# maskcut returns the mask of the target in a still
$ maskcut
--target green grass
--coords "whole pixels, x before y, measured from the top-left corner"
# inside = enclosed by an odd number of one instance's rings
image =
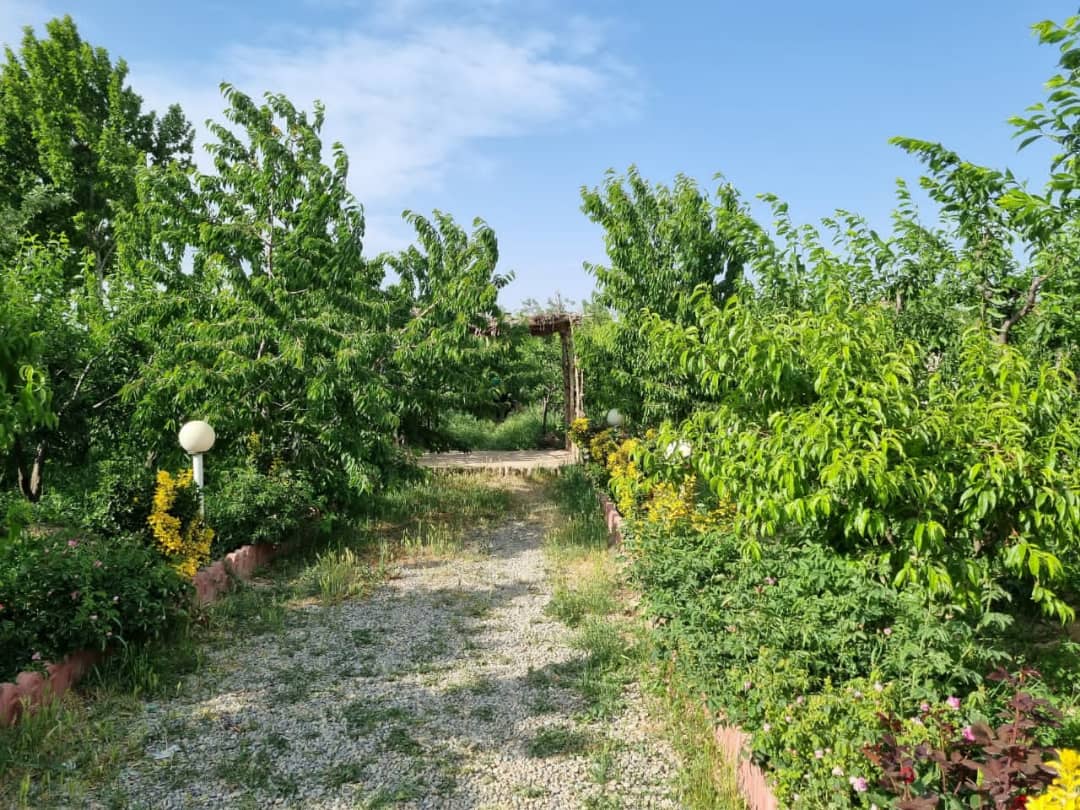
[[[544,758],[562,755],[574,755],[586,752],[592,745],[592,738],[587,734],[578,730],[561,727],[550,727],[539,730],[525,747],[527,755],[534,758]]]
[[[376,561],[365,559],[350,547],[330,549],[317,555],[313,564],[304,574],[308,592],[319,597],[324,603],[333,604],[370,593],[385,577],[387,572],[386,551],[381,551]]]
[[[357,700],[345,705],[341,715],[349,734],[354,738],[370,735],[380,727],[386,724],[403,722],[413,720],[413,716],[406,710],[399,707],[387,706],[362,700]]]
[[[427,472],[416,479],[393,488],[374,497],[370,505],[370,518],[373,528],[383,531],[413,527],[422,524],[441,524],[457,529],[474,525],[479,521],[492,520],[515,508],[513,496],[501,478],[488,475],[470,476]]]
[[[653,672],[652,685],[655,691],[663,696],[660,700],[665,710],[665,725],[668,738],[680,756],[681,765],[678,782],[681,805],[689,810],[746,810],[746,805],[738,791],[736,772],[715,743],[712,722],[700,701],[673,679],[674,675],[660,677]]]
[[[499,421],[480,419],[467,413],[453,412],[445,421],[443,427],[453,446],[475,450],[515,450],[534,449],[543,446],[544,438],[541,407],[533,406],[511,413],[506,419]],[[548,412],[548,433],[560,435],[562,428],[558,413]]]
[[[554,589],[547,611],[578,631],[573,642],[585,656],[562,668],[587,701],[589,715],[602,718],[612,717],[622,710],[625,686],[636,680],[645,683],[657,696],[651,703],[682,759],[678,784],[681,806],[694,810],[745,810],[737,790],[734,771],[717,749],[710,724],[702,706],[683,696],[667,677],[661,677],[648,665],[651,636],[640,618],[620,612],[622,582],[593,487],[580,467],[572,467],[548,484],[561,513],[545,539],[545,551],[553,569]],[[600,785],[612,778],[612,751],[605,745],[592,757],[591,776]],[[621,806],[616,798],[604,794],[590,799],[585,805],[596,809]],[[550,678],[554,672],[536,674]]]
[[[611,584],[608,580],[601,578],[593,580],[572,580],[562,577],[557,580],[554,586],[551,599],[546,609],[548,613],[571,627],[579,627],[588,616],[606,615],[615,611],[617,605]]]

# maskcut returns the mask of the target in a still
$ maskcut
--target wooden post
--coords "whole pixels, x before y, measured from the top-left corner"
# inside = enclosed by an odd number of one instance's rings
[[[575,414],[573,369],[574,361],[572,349],[572,345],[569,328],[560,328],[559,332],[562,352],[562,367],[563,381],[565,433],[565,448],[568,450],[572,448],[572,442],[569,428]]]

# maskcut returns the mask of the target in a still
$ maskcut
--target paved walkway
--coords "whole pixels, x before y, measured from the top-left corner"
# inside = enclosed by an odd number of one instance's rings
[[[574,463],[573,454],[568,450],[523,450],[519,451],[489,451],[430,453],[420,456],[419,465],[432,468],[471,471],[486,471],[524,474],[543,469],[556,469]]]

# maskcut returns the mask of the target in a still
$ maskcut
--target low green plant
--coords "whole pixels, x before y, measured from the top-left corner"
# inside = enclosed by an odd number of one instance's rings
[[[526,752],[528,756],[535,758],[545,758],[562,755],[574,755],[583,753],[589,749],[594,742],[588,734],[578,730],[559,726],[541,728],[526,745]]]
[[[240,467],[214,473],[207,483],[207,517],[217,534],[214,545],[215,555],[220,555],[245,544],[281,542],[304,530],[316,527],[325,506],[302,471],[276,465],[267,473],[260,472],[251,463]]]
[[[190,585],[172,570],[155,551],[146,547],[141,537],[117,537],[106,539],[62,530],[39,536],[16,525],[0,538],[0,680],[10,679],[20,670],[62,660],[67,654],[84,648],[102,650],[110,646],[133,643],[161,635],[181,613]]]
[[[369,593],[386,576],[382,566],[366,560],[351,548],[346,547],[341,549],[331,549],[317,554],[314,563],[304,574],[304,578],[309,584],[309,591],[329,603],[335,603]]]
[[[544,447],[545,439],[541,413],[539,407],[530,407],[516,411],[499,421],[484,419],[466,413],[456,412],[449,415],[442,426],[451,447],[467,450],[523,450]],[[549,432],[554,427],[549,419]]]
[[[553,590],[551,600],[547,606],[547,612],[571,627],[577,627],[588,617],[609,614],[616,608],[610,580],[603,579],[568,582],[564,580],[557,582]]]

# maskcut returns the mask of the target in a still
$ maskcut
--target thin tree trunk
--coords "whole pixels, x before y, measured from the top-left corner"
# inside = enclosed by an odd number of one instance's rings
[[[1049,275],[1038,275],[1033,278],[1028,290],[1024,303],[1019,309],[1002,324],[997,336],[997,343],[1007,344],[1009,340],[1011,329],[1022,319],[1034,310],[1038,300],[1039,290]]]
[[[39,502],[42,493],[43,481],[43,470],[47,452],[47,442],[43,440],[37,444],[29,473],[27,473],[26,467],[20,457],[17,463],[18,484],[20,490],[25,498],[32,503]]]

